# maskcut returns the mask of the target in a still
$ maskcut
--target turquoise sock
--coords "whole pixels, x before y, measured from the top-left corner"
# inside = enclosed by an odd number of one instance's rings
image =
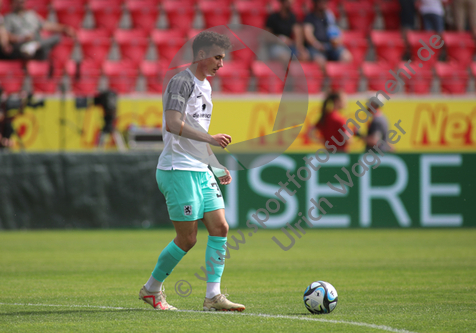
[[[214,269],[214,274],[209,274],[207,278],[207,282],[220,282],[224,270],[224,257],[226,253],[222,246],[226,244],[227,239],[226,237],[208,236],[208,239],[206,251],[206,266],[208,271],[212,271],[212,273]],[[222,262],[223,264],[216,264],[210,259],[213,258],[217,262]],[[213,267],[208,267],[210,263]],[[217,252],[221,254],[219,256]]]
[[[164,249],[160,254],[155,268],[152,273],[152,275],[157,281],[163,282],[168,275],[170,275],[175,267],[187,252],[186,252],[181,249],[175,244],[173,239]]]

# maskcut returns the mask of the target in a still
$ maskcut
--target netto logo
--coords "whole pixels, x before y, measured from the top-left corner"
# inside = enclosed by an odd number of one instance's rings
[[[254,74],[260,79],[278,87],[275,91],[281,91],[281,97],[271,133],[260,134],[251,139],[227,145],[227,152],[231,154],[238,163],[226,166],[231,170],[240,170],[260,167],[270,162],[286,151],[298,136],[305,121],[308,109],[308,90],[304,71],[296,57],[287,46],[279,38],[265,30],[253,26],[238,24],[230,24],[213,27],[206,30],[215,32],[229,37],[232,47],[226,54],[241,51],[231,55],[235,61],[250,62]],[[165,75],[163,85],[164,92],[170,79],[176,74],[192,64],[192,38],[182,46],[170,63],[169,69]],[[289,53],[289,60],[288,64],[268,60],[267,55],[260,52],[260,40],[268,40],[287,49]],[[227,114],[231,124],[236,124],[236,133],[251,133],[250,128],[256,124],[256,119],[252,119],[244,126],[242,120],[242,114]],[[247,159],[239,153],[254,151],[256,147],[260,147],[270,153],[258,159]],[[200,152],[199,157],[194,150],[192,156],[196,156],[198,160],[208,160],[208,151]],[[202,114],[194,113],[189,120],[193,122],[202,117]],[[263,147],[262,141],[279,143]],[[222,148],[212,147],[213,151],[223,153]],[[215,107],[213,112],[230,112]],[[247,59],[252,52],[255,56],[251,59]],[[223,65],[227,67],[227,56]],[[219,70],[216,76],[221,76]],[[194,128],[200,128],[199,124]],[[254,116],[258,117],[255,111]]]
[[[209,118],[207,119],[211,118],[211,115],[210,114],[200,113],[201,114],[196,113],[191,116],[195,119],[204,118]]]

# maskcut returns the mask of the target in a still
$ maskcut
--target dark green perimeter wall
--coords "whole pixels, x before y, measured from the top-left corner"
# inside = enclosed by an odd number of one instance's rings
[[[225,199],[227,219],[231,227],[255,228],[256,223],[265,228],[281,228],[288,223],[295,225],[304,216],[310,223],[301,222],[302,227],[366,228],[371,227],[476,227],[474,213],[476,206],[476,154],[416,154],[386,155],[377,159],[372,155],[342,154],[331,155],[327,162],[323,155],[320,163],[313,154],[282,155],[264,165],[268,157],[262,154],[234,156],[239,160],[245,160],[250,169],[237,171],[235,159],[230,156],[218,156],[232,171],[233,181],[231,185],[221,187]],[[157,188],[155,176],[158,153],[139,153],[69,154],[0,154],[0,229],[43,228],[144,228],[160,226],[171,226],[163,196]],[[286,184],[290,195],[283,189],[277,197],[275,193]],[[304,157],[313,165],[306,164]],[[315,207],[320,203],[321,211]]]

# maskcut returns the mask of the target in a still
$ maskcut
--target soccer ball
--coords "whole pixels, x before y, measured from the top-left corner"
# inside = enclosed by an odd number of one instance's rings
[[[322,281],[314,282],[307,287],[304,293],[303,299],[306,307],[311,313],[316,314],[324,314],[332,312],[335,308],[337,304],[338,298],[337,292],[335,288],[329,283]]]

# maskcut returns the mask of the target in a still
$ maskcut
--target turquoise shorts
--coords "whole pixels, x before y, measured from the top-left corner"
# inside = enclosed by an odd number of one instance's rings
[[[170,219],[173,221],[195,221],[203,218],[204,212],[212,211],[224,208],[224,203],[221,191],[216,180],[211,171],[205,172],[181,170],[163,170],[157,169],[156,174],[156,178],[159,189],[165,197]]]

